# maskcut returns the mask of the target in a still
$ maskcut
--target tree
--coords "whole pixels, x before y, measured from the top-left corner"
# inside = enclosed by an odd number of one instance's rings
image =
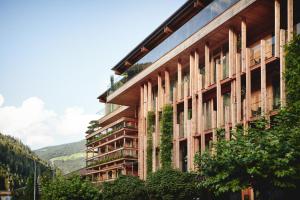
[[[144,182],[137,177],[131,176],[120,176],[119,178],[112,182],[104,182],[102,187],[102,191],[103,199],[116,200],[147,200],[147,192],[145,187]]]
[[[153,200],[179,200],[192,199],[200,196],[199,190],[197,190],[196,185],[197,182],[196,175],[194,174],[182,172],[169,168],[167,169],[161,169],[156,172],[149,175],[146,181],[146,185],[150,199]]]
[[[71,199],[76,200],[96,200],[101,199],[99,188],[95,187],[92,183],[85,180],[83,180],[78,176],[74,176],[69,178],[61,177],[63,176],[59,176],[52,180],[48,180],[50,181],[45,180],[42,184],[42,189],[41,196],[43,200],[54,200],[52,199],[61,200],[67,200]]]

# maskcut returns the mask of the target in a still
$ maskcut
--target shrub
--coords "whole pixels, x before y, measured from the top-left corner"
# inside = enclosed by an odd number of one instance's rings
[[[137,177],[131,176],[120,176],[119,178],[112,182],[107,182],[103,183],[102,188],[102,193],[103,199],[112,200],[147,200],[147,194],[144,182]]]

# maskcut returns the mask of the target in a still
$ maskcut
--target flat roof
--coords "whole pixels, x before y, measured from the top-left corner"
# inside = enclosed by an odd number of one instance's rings
[[[115,73],[120,75],[128,69],[135,63],[143,57],[150,51],[157,46],[164,40],[169,37],[172,33],[178,29],[207,5],[213,0],[189,0],[185,3],[157,28],[139,44],[119,62],[112,69]]]

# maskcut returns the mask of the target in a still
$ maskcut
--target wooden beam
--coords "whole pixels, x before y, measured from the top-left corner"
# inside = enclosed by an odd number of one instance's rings
[[[183,97],[182,96],[182,67],[181,60],[178,60],[177,68],[178,68],[177,75],[177,79],[178,79],[177,83],[178,83],[177,91],[178,99],[176,100],[180,101]]]
[[[264,115],[268,114],[268,108],[267,101],[268,101],[266,89],[266,69],[265,56],[266,58],[265,51],[265,40],[261,40],[261,47],[260,51],[261,55],[260,54],[261,58],[261,103],[262,115]]]
[[[188,85],[187,81],[184,81],[184,133],[186,136],[187,132],[187,128],[188,112]]]
[[[164,29],[164,33],[169,34],[170,34],[174,31],[168,26],[167,25]]]
[[[143,167],[144,159],[144,149],[143,145],[144,135],[144,119],[143,121],[144,115],[144,85],[140,86],[140,100],[139,117],[139,126],[138,124],[139,132],[138,130],[139,146],[138,163],[138,167],[139,177],[142,179],[144,179],[144,165]]]
[[[209,82],[210,68],[210,55],[208,54],[210,54],[209,50],[210,52],[208,44],[209,43],[205,44],[205,89],[209,86],[210,80]]]
[[[242,19],[241,26],[241,49],[242,65],[242,72],[245,72],[246,70],[246,52],[247,42],[246,44],[247,40],[246,25],[246,20],[244,19]]]
[[[149,49],[145,48],[147,47],[142,47],[141,49],[141,53],[145,53],[149,52]]]
[[[125,61],[124,65],[127,67],[133,66],[132,65],[129,61]]]
[[[279,42],[280,44],[280,0],[274,0],[274,9],[275,17],[274,21],[275,20],[274,24],[275,30],[274,29],[275,37],[275,57],[279,57],[280,46]]]
[[[285,53],[284,46],[286,42],[286,31],[282,29],[280,31],[280,94],[281,108],[285,107],[286,105],[286,90],[284,74],[285,72]]]
[[[194,3],[194,8],[203,8],[204,7],[204,3],[202,1],[198,0],[196,0]]]
[[[290,42],[292,40],[293,36],[293,31],[294,33],[293,26],[294,26],[293,21],[293,0],[287,0],[287,33],[288,31],[287,36],[287,42]]]

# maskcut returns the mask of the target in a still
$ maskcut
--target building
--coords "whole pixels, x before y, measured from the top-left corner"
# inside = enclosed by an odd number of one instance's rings
[[[283,78],[285,67],[283,45],[290,41],[294,32],[300,33],[300,17],[296,10],[300,8],[299,1],[287,0],[189,0],[118,63],[112,69],[116,74],[121,76],[121,80],[117,82],[112,81],[110,88],[98,97],[100,101],[106,104],[107,110],[106,115],[98,121],[102,128],[94,133],[87,135],[87,168],[93,181],[113,180],[120,173],[137,175],[142,179],[146,179],[147,135],[147,113],[152,110],[155,114],[155,126],[153,134],[152,168],[155,172],[160,166],[160,128],[159,123],[163,106],[170,103],[173,107],[173,147],[172,154],[173,166],[183,171],[190,171],[195,169],[193,161],[195,153],[210,148],[210,143],[216,139],[215,134],[217,128],[226,128],[226,138],[230,139],[230,129],[241,123],[246,125],[251,121],[262,115],[270,119],[276,114],[279,108],[285,105],[285,86]]]

